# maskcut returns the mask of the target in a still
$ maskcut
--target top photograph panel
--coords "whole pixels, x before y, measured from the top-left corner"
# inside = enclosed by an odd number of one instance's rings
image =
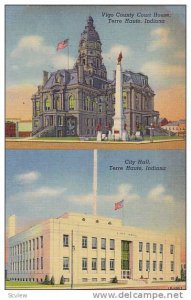
[[[186,125],[185,115],[186,97],[186,80],[185,76],[186,64],[186,6],[182,5],[172,6],[159,5],[131,6],[98,6],[94,5],[88,6],[7,5],[5,9],[5,45],[6,75],[5,89],[6,99],[5,133],[6,139],[6,148],[11,149],[27,148],[40,149],[185,149]]]

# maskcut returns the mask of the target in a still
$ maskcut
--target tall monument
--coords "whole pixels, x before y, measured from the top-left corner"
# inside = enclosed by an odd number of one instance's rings
[[[116,85],[115,104],[115,114],[113,118],[114,122],[113,128],[112,129],[112,133],[114,137],[115,140],[122,140],[123,138],[124,126],[124,122],[125,118],[123,112],[123,100],[122,81],[122,68],[121,66],[122,54],[121,51],[118,57],[118,61],[116,69]]]

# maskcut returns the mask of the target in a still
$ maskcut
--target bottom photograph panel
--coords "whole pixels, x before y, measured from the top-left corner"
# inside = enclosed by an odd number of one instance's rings
[[[186,258],[185,235],[186,227],[185,223],[186,211],[185,186],[185,152],[176,150],[170,151],[139,151],[53,150],[7,150],[6,155],[6,255],[5,259],[6,289],[143,289],[186,289]]]

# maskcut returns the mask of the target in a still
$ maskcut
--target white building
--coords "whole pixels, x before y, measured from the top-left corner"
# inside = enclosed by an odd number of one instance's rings
[[[61,276],[63,275],[66,282],[77,284],[97,282],[109,282],[116,276],[118,280],[136,280],[145,279],[161,281],[175,280],[176,276],[180,276],[180,242],[177,238],[167,235],[123,225],[120,219],[76,213],[67,213],[62,216],[53,219],[49,219],[9,238],[8,278],[11,280],[28,281],[35,281],[40,282],[44,281],[46,274],[50,279],[53,275],[56,283],[60,283]]]

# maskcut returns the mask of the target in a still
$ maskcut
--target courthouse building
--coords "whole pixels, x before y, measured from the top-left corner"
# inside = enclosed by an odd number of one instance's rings
[[[65,278],[65,282],[77,284],[111,282],[116,276],[119,281],[127,281],[142,284],[144,280],[155,281],[174,281],[177,276],[180,277],[181,262],[180,261],[180,240],[167,234],[158,233],[133,227],[123,225],[120,219],[85,214],[73,213],[67,213],[57,218],[51,218],[28,229],[15,235],[15,217],[11,216],[9,221],[8,262],[8,272],[7,276],[11,280],[43,282],[47,274],[50,278],[54,275],[55,283],[59,284],[62,276]]]
[[[78,56],[73,69],[63,69],[50,73],[43,71],[43,84],[38,86],[38,91],[32,96],[33,114],[32,118],[33,122],[33,136],[80,136],[85,137],[96,136],[96,128],[101,127],[103,134],[113,127],[113,118],[115,110],[115,74],[112,80],[107,79],[107,71],[103,61],[102,52],[102,44],[98,33],[95,29],[92,17],[89,17],[84,30],[81,35],[78,50]],[[140,126],[147,128],[154,122],[157,123],[159,113],[154,110],[154,92],[149,85],[148,76],[141,73],[135,73],[128,70],[123,70],[123,108],[125,119],[125,126],[129,133],[135,133]],[[117,57],[113,57],[113,67],[115,68]]]

